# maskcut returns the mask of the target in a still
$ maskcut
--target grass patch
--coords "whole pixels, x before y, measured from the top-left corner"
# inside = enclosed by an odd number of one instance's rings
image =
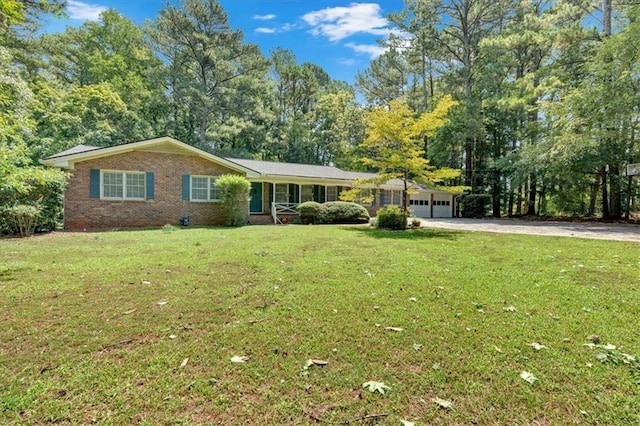
[[[0,424],[78,423],[213,424],[312,424],[318,419],[333,421],[360,419],[363,424],[400,424],[400,419],[426,424],[553,424],[557,423],[640,424],[639,367],[627,355],[640,356],[640,333],[638,329],[640,266],[637,243],[423,229],[395,232],[362,227],[314,226],[266,226],[231,229],[178,229],[86,234],[60,233],[25,239],[0,240],[0,315],[2,326],[0,345]],[[392,389],[373,393],[361,386],[370,381],[383,383]],[[538,378],[532,385],[519,376],[524,370]],[[309,358],[328,361],[327,366],[307,365]],[[233,356],[248,356],[247,363],[231,363]],[[597,334],[599,347],[584,346]],[[442,408],[442,401],[454,402],[450,408]]]

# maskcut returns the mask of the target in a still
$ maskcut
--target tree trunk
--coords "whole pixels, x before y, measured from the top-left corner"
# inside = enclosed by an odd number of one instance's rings
[[[632,190],[632,176],[628,176],[627,180],[626,191],[625,213],[625,219],[629,221],[630,215],[630,209],[632,194],[631,196]]]
[[[529,189],[526,215],[531,215],[536,216],[535,204],[536,206],[536,182],[537,178],[536,178],[535,174],[531,174],[529,180]]]
[[[473,142],[472,138],[468,137],[465,140],[465,151],[464,149],[465,157],[465,175],[464,182],[465,186],[472,186],[473,182],[472,181],[473,175],[472,171],[472,167],[473,161],[472,162],[473,148]]]
[[[595,216],[595,211],[597,199],[598,191],[598,185],[599,175],[595,182],[593,182],[590,186],[590,192],[589,205],[587,213],[588,216]]]
[[[622,198],[620,181],[619,170],[618,165],[611,165],[609,168],[609,185],[610,189],[609,193],[610,201],[610,205],[609,210],[611,219],[618,220],[616,219],[621,219],[622,215],[621,208],[621,200]]]
[[[611,24],[612,8],[612,4],[611,0],[603,0],[602,6],[603,10],[603,32],[606,37],[609,37],[611,34]]]
[[[208,101],[204,101],[202,108],[202,114],[200,126],[199,131],[199,138],[200,148],[203,149],[206,147],[206,132],[208,125]]]
[[[603,219],[608,220],[610,219],[609,203],[609,199],[607,185],[607,172],[606,167],[601,167],[601,179],[602,201],[602,213]]]
[[[510,188],[508,196],[508,199],[507,216],[512,218],[513,214],[514,194],[511,188]]]
[[[501,217],[501,187],[500,172],[496,170],[497,171],[493,171],[492,188],[492,209],[493,207],[492,215],[497,218]]]

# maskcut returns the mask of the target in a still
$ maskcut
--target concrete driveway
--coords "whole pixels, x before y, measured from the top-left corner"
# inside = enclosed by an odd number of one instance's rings
[[[455,218],[435,218],[433,219],[422,219],[422,226],[436,228],[503,233],[557,236],[625,241],[640,242],[640,225],[611,223],[603,223],[535,221],[512,219],[477,219]]]

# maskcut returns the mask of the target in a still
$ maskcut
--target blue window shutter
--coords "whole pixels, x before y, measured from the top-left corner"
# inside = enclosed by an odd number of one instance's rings
[[[155,192],[154,189],[154,173],[152,172],[146,172],[146,199],[154,199]]]
[[[190,200],[190,175],[185,173],[182,177],[182,199],[185,200]]]
[[[100,198],[100,170],[98,169],[91,169],[90,172],[90,198]]]
[[[384,207],[385,205],[385,191],[384,189],[380,189],[380,207]]]

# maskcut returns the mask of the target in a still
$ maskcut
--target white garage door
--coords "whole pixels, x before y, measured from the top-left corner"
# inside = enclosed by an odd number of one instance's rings
[[[410,207],[413,214],[415,216],[423,218],[427,218],[431,216],[430,215],[429,194],[423,194],[421,193],[412,195],[410,199]]]
[[[433,218],[447,218],[452,217],[451,197],[446,198],[435,195],[433,202]]]

